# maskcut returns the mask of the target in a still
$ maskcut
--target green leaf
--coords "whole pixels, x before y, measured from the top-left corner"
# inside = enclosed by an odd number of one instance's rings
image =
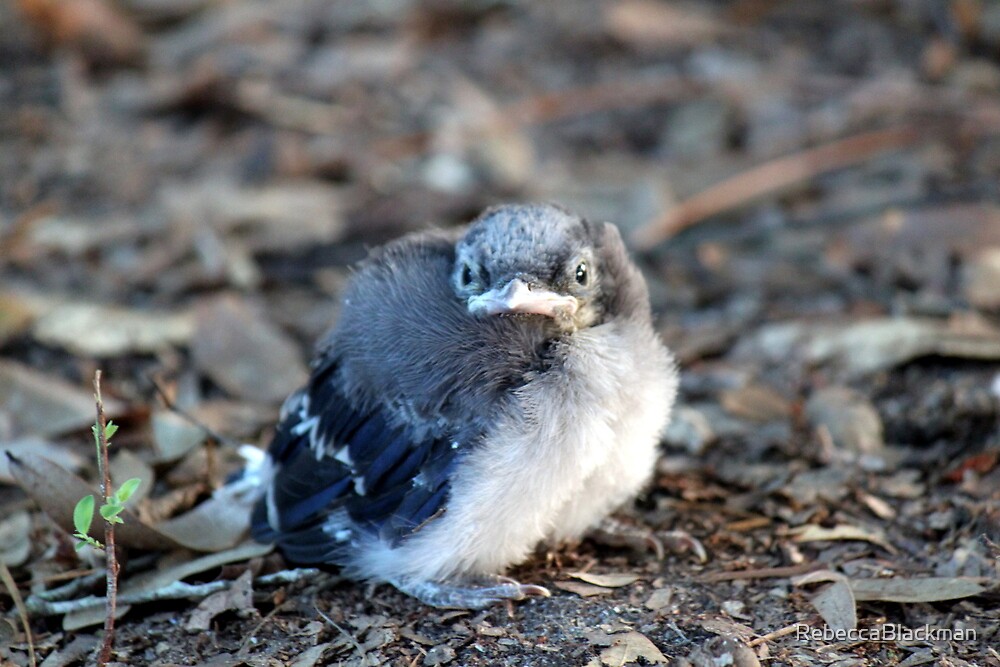
[[[110,502],[100,507],[100,515],[106,520],[113,523],[121,523],[122,520],[114,521],[124,509],[122,505]]]
[[[114,423],[109,421],[106,425],[105,430],[105,440],[110,441],[117,431],[119,427]]]
[[[114,495],[115,499],[118,504],[124,505],[132,496],[141,484],[141,478],[131,478],[122,483],[118,490]]]
[[[83,549],[87,544],[87,542],[81,540],[76,543],[75,547],[76,551],[79,551]]]
[[[94,515],[95,500],[93,495],[87,495],[79,500],[74,509],[73,516],[74,527],[76,528],[77,532],[84,535],[88,534]]]

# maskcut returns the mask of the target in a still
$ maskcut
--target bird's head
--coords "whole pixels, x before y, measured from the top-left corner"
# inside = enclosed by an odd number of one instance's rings
[[[562,330],[574,330],[599,324],[614,316],[635,311],[648,313],[648,298],[643,279],[629,259],[617,228],[608,223],[590,223],[552,205],[509,205],[489,209],[473,222],[457,244],[452,283],[457,295],[466,302],[469,312],[477,316],[549,317]]]

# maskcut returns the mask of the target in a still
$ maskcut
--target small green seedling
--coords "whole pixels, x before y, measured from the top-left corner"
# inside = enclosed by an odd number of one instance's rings
[[[94,516],[95,500],[93,495],[88,495],[80,499],[74,508],[73,519],[75,530],[74,537],[80,540],[76,546],[77,551],[82,549],[86,544],[102,550],[104,545],[89,535]],[[131,478],[122,483],[118,490],[108,494],[107,500],[99,509],[99,513],[108,523],[115,524],[123,523],[120,513],[124,510],[124,506],[138,488],[141,482],[140,478]],[[104,430],[104,440],[110,446],[111,437],[118,431],[118,426],[112,422],[108,422]],[[101,443],[99,428],[96,424],[92,428],[98,453],[98,467],[101,468]]]

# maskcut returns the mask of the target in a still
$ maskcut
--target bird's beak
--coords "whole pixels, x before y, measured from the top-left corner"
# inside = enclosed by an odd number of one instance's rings
[[[472,297],[468,300],[468,307],[471,313],[488,315],[503,314],[536,314],[552,317],[574,315],[578,307],[578,300],[572,296],[562,295],[543,289],[532,289],[519,278],[514,278],[502,288],[490,290],[480,295]]]

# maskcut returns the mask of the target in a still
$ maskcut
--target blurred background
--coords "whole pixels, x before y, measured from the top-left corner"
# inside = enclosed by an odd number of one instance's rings
[[[101,367],[122,428],[120,443],[148,465],[159,496],[197,482],[186,507],[220,483],[227,466],[206,465],[203,438],[157,400],[153,377],[177,405],[229,438],[265,444],[282,399],[303,381],[312,343],[331,324],[350,265],[379,243],[411,230],[465,223],[487,205],[508,201],[547,200],[621,227],[648,277],[659,330],[682,362],[682,397],[653,494],[638,510],[641,520],[660,528],[683,527],[707,544],[716,570],[822,562],[845,573],[994,577],[1000,550],[1000,431],[1000,3],[989,0],[577,0],[380,0],[372,2],[176,0],[21,0],[0,4],[0,448],[49,452],[89,475],[90,376]],[[675,597],[685,620],[718,613],[763,633],[816,612],[786,579],[760,586],[693,584]],[[960,619],[983,630],[981,645],[938,646],[926,656],[984,651],[997,627],[996,606],[972,600],[960,607],[868,602],[861,619]],[[0,461],[0,502],[36,516]],[[685,655],[704,631],[682,622],[689,642],[649,634],[668,655]],[[794,539],[792,530],[854,527],[853,539]],[[580,638],[565,641],[582,661],[594,652]],[[678,579],[690,579],[691,563],[677,562]],[[869,644],[872,660],[890,649]],[[177,460],[188,473],[168,475]]]

